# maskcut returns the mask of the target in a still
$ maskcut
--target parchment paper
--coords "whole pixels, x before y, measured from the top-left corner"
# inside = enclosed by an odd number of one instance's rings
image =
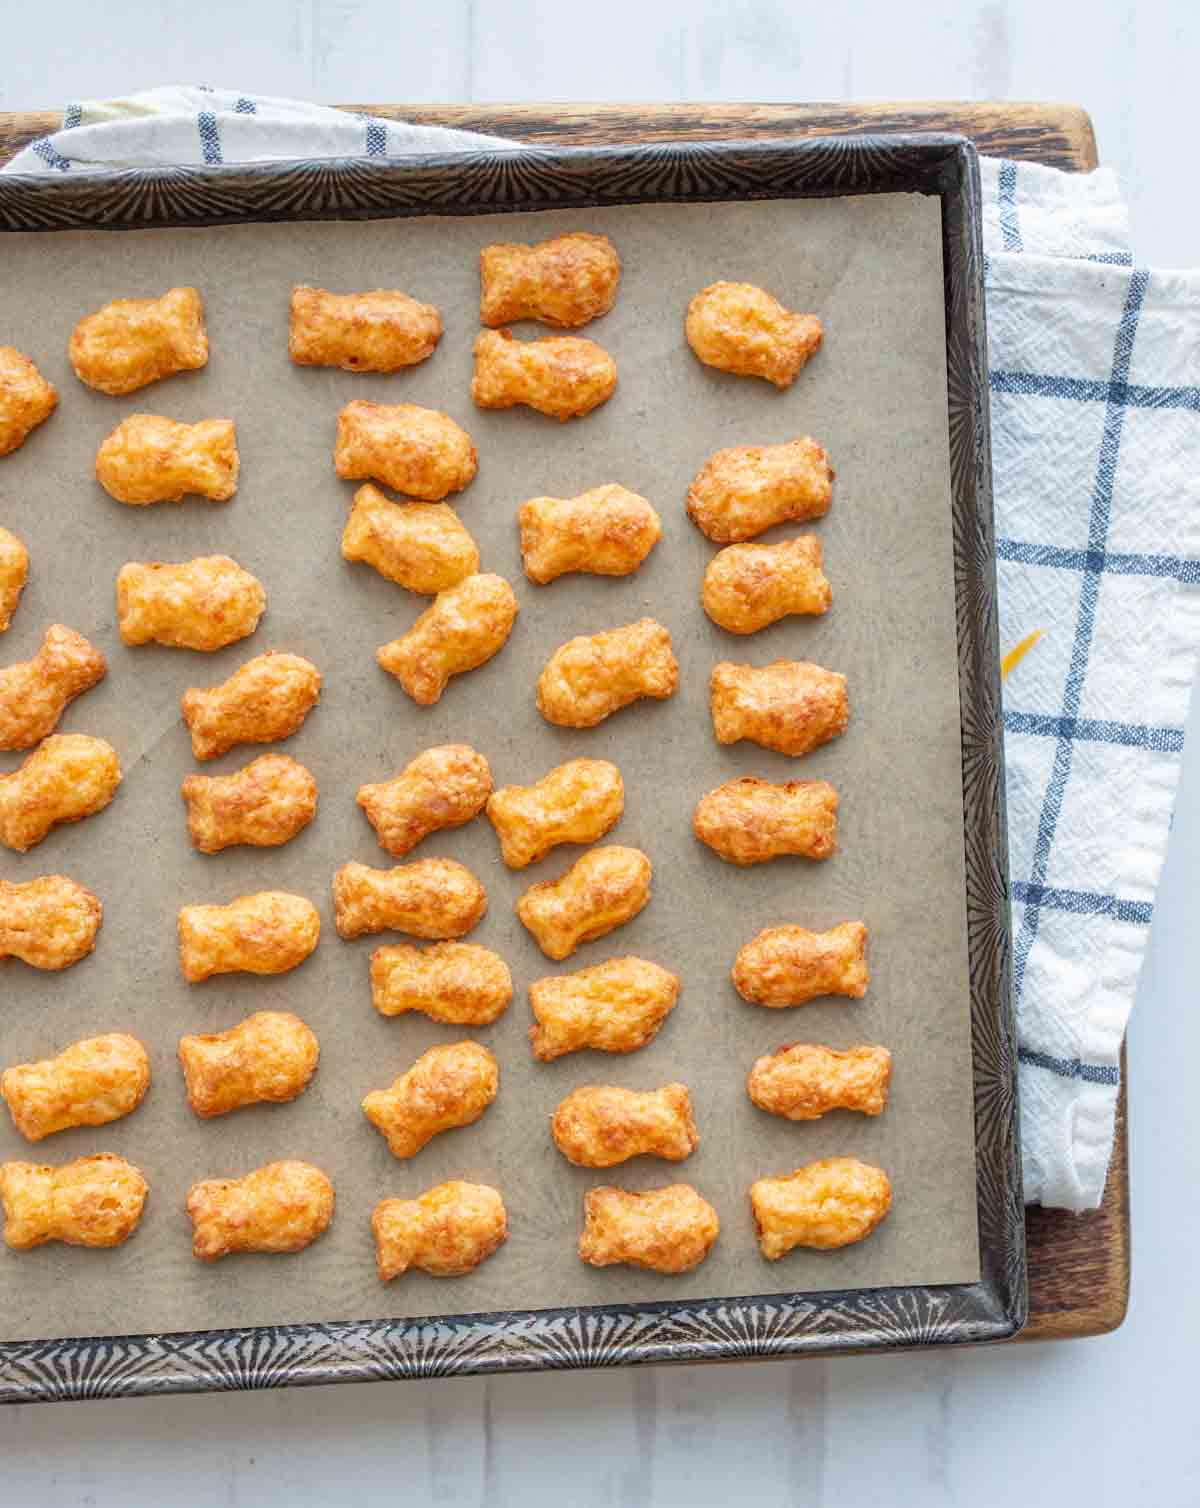
[[[31,1148],[0,1115],[0,1157],[59,1162],[100,1149],[124,1153],[145,1171],[151,1191],[141,1229],[119,1250],[0,1251],[0,1340],[976,1280],[978,1271],[939,217],[937,200],[896,195],[842,200],[644,207],[505,217],[4,237],[0,245],[0,339],[29,353],[61,390],[60,411],[0,467],[0,521],[27,540],[33,573],[0,662],[31,656],[52,620],[76,626],[109,655],[108,680],[74,704],[60,726],[112,740],[126,775],[114,805],[21,856],[0,850],[0,874],[16,881],[59,870],[94,888],[106,908],[97,952],[62,975],[0,965],[0,1063],[42,1059],[84,1036],[125,1029],[146,1041],[155,1079],[142,1109],[112,1126],[67,1132]],[[477,1125],[437,1137],[414,1161],[398,1163],[358,1109],[364,1092],[388,1084],[430,1045],[469,1035],[415,1015],[386,1021],[370,1005],[368,953],[396,935],[342,943],[331,924],[330,876],[347,859],[390,865],[353,798],[359,784],[392,776],[423,747],[465,739],[488,756],[497,783],[526,783],[578,754],[615,759],[626,777],[626,814],[609,841],[642,846],[654,863],[654,899],[634,922],[557,966],[542,956],[513,913],[527,885],[562,872],[581,851],[562,848],[528,871],[507,872],[487,820],[430,838],[413,856],[456,856],[485,880],[491,908],[472,938],[508,959],[518,993],[508,1014],[476,1034],[501,1060],[500,1097]],[[508,647],[423,711],[375,664],[374,648],[404,630],[427,604],[338,552],[353,485],[336,479],[330,458],[337,409],[356,396],[444,408],[476,439],[480,474],[453,505],[522,604]],[[625,262],[617,308],[584,332],[613,351],[621,374],[615,398],[589,418],[563,425],[525,410],[483,414],[469,401],[480,247],[496,239],[533,240],[574,227],[611,233]],[[823,440],[838,470],[833,510],[820,526],[835,607],[822,621],[789,619],[747,640],[724,634],[704,617],[697,594],[713,547],[685,517],[687,483],[714,449],[804,434]],[[321,704],[283,749],[311,767],[321,787],[317,822],[285,848],[200,855],[190,847],[178,785],[194,767],[178,704],[185,687],[211,685],[269,647],[310,656],[326,675]],[[681,1002],[653,1045],[627,1058],[588,1053],[537,1066],[527,1045],[529,981],[632,951],[662,962],[683,977]],[[113,578],[126,559],[179,559],[228,552],[265,582],[269,611],[254,637],[213,656],[119,643]],[[286,1157],[313,1159],[334,1179],[338,1204],[330,1232],[301,1255],[195,1262],[183,1202],[190,1183]],[[373,376],[294,368],[287,359],[287,300],[294,281],[347,290],[396,285],[442,307],[447,332],[433,360],[402,375]],[[92,479],[96,446],[133,411],[237,419],[243,479],[232,503],[127,508],[110,500]],[[763,662],[807,657],[848,674],[854,720],[847,735],[802,761],[712,739],[707,677],[718,658]],[[208,368],[117,399],[84,389],[64,354],[74,321],[114,296],[149,296],[186,282],[203,290],[212,350]],[[202,1123],[187,1108],[174,1048],[183,1032],[219,1030],[267,1007],[295,1010],[320,1036],[321,1068],[303,1098]],[[759,1257],[746,1193],[751,1180],[841,1152],[880,1163],[894,1180],[894,1213],[868,1242],[836,1253],[796,1253],[773,1265]],[[552,728],[535,711],[534,684],[546,657],[569,636],[624,624],[646,613],[671,628],[682,675],[673,701],[639,703],[592,731]],[[664,537],[638,574],[618,581],[575,575],[538,588],[522,574],[515,511],[532,494],[569,495],[610,480],[644,493],[662,513]],[[694,841],[689,821],[698,796],[726,779],[749,772],[774,779],[827,776],[842,792],[841,853],[823,865],[794,858],[739,871]],[[414,1273],[384,1288],[375,1277],[369,1211],[385,1195],[414,1195],[449,1176],[497,1183],[510,1210],[510,1241],[472,1276],[444,1282]],[[609,1181],[636,1188],[690,1180],[719,1208],[723,1232],[709,1261],[682,1278],[583,1266],[575,1252],[585,1188]],[[716,278],[753,280],[825,320],[825,346],[789,392],[704,369],[685,347],[681,318],[692,293]],[[647,1088],[674,1079],[690,1084],[703,1145],[683,1166],[644,1159],[597,1174],[571,1168],[552,1146],[546,1119],[565,1092],[589,1081]],[[322,908],[323,941],[305,966],[273,980],[234,975],[189,987],[178,972],[176,908],[267,888],[295,889]],[[741,1002],[728,979],[736,949],[765,926],[794,921],[818,928],[855,916],[869,923],[872,984],[867,998],[773,1012]],[[755,1056],[795,1040],[886,1043],[895,1054],[892,1102],[878,1121],[842,1114],[796,1126],[755,1110],[743,1085]],[[225,773],[265,750],[244,747],[202,768]]]

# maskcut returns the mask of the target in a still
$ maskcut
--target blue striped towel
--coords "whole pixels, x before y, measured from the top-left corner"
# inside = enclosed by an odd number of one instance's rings
[[[193,85],[170,85],[122,97],[67,105],[61,130],[32,142],[7,165],[5,171],[26,173],[75,172],[164,164],[200,164],[338,156],[383,157],[481,148],[512,148],[511,140],[360,115],[305,102]]]
[[[1041,632],[1005,682],[1005,721],[1026,1200],[1082,1210],[1100,1203],[1111,1149],[1122,1037],[1134,998],[1170,825],[1200,631],[1200,275],[1138,269],[1130,252],[1127,217],[1111,172],[1072,176],[1034,165],[986,160],[982,163],[1002,648],[1010,651]],[[63,128],[20,153],[8,171],[63,172],[170,162],[197,163],[339,155],[388,156],[513,143],[229,91],[173,87],[67,109]]]
[[[1140,269],[1131,255],[1126,213],[1110,171],[1074,176],[1031,164],[982,162],[1001,645],[1010,651],[1039,629],[1042,636],[1012,668],[1005,683],[1004,713],[1025,1193],[1027,1201],[1082,1210],[1100,1203],[1112,1144],[1121,1043],[1134,999],[1171,823],[1200,629],[1200,274]]]

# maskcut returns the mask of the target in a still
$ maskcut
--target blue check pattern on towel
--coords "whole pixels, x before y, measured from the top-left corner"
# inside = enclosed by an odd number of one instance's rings
[[[1120,1049],[1146,945],[1178,777],[1200,630],[1200,284],[1195,274],[1151,271],[1134,265],[1123,206],[1112,174],[1067,175],[1032,165],[984,160],[983,171],[992,421],[1002,651],[1040,629],[1043,636],[1013,668],[1004,688],[1013,928],[1026,1200],[1083,1210],[1100,1201],[1112,1143]]]
[[[292,100],[196,85],[169,85],[120,98],[71,104],[64,113],[63,129],[29,144],[4,171],[73,173],[168,163],[212,165],[247,161],[336,156],[386,157],[418,153],[438,153],[482,147],[512,148],[512,141],[439,128],[418,126]]]
[[[1145,950],[1179,771],[1200,623],[1200,277],[1136,268],[1116,179],[1106,171],[1080,176],[985,158],[982,167],[1002,645],[1007,651],[1037,628],[1044,636],[1012,672],[1004,692],[1025,1190],[1028,1201],[1084,1209],[1100,1202],[1111,1150],[1121,1043]],[[6,171],[54,173],[167,163],[215,163],[337,155],[375,157],[514,145],[498,139],[358,116],[297,101],[173,85],[126,98],[70,106],[61,130],[21,152]]]

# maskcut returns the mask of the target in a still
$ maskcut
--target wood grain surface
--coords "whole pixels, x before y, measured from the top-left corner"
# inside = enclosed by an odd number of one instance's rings
[[[836,132],[863,134],[875,131],[920,130],[954,131],[972,138],[983,153],[1035,161],[1073,171],[1091,171],[1098,163],[1095,139],[1088,113],[1076,106],[1032,103],[867,103],[858,104],[500,105],[349,105],[344,108],[427,124],[456,126],[535,142],[583,145],[638,141],[804,136]],[[1126,1315],[1130,1275],[1130,1245],[1126,1083],[1124,1054],[1115,1146],[1102,1207],[1083,1216],[1033,1207],[1026,1213],[1031,1313],[1021,1340],[1059,1339],[1101,1334],[1117,1327]],[[33,139],[60,127],[59,112],[0,114],[0,164]]]
[[[905,103],[869,102],[850,106],[841,104],[517,105],[412,105],[351,104],[342,108],[433,125],[446,125],[549,144],[610,144],[620,141],[662,141],[677,137],[708,139],[814,135],[838,132],[861,134],[882,130],[952,130],[970,136],[984,153],[1038,161],[1062,168],[1087,171],[1096,165],[1095,141],[1089,117],[1080,107],[1029,103]],[[61,112],[0,113],[0,164],[36,137],[59,129]]]

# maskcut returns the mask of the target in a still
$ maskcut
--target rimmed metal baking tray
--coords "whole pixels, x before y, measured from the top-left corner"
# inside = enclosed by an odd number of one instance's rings
[[[997,1340],[1014,1334],[1024,1320],[1026,1291],[1009,966],[1008,904],[978,174],[974,148],[957,136],[923,135],[589,149],[526,149],[375,162],[360,159],[101,173],[59,178],[0,177],[0,232],[183,227],[251,222],[479,215],[598,206],[813,198],[912,192],[938,198],[941,208],[951,495],[947,529],[952,532],[961,724],[965,869],[975,1121],[976,1206],[981,1276],[976,1283],[745,1296],[397,1319],[279,1325],[147,1335],[26,1341],[0,1345],[0,1401],[27,1401],[662,1362],[744,1359]]]

